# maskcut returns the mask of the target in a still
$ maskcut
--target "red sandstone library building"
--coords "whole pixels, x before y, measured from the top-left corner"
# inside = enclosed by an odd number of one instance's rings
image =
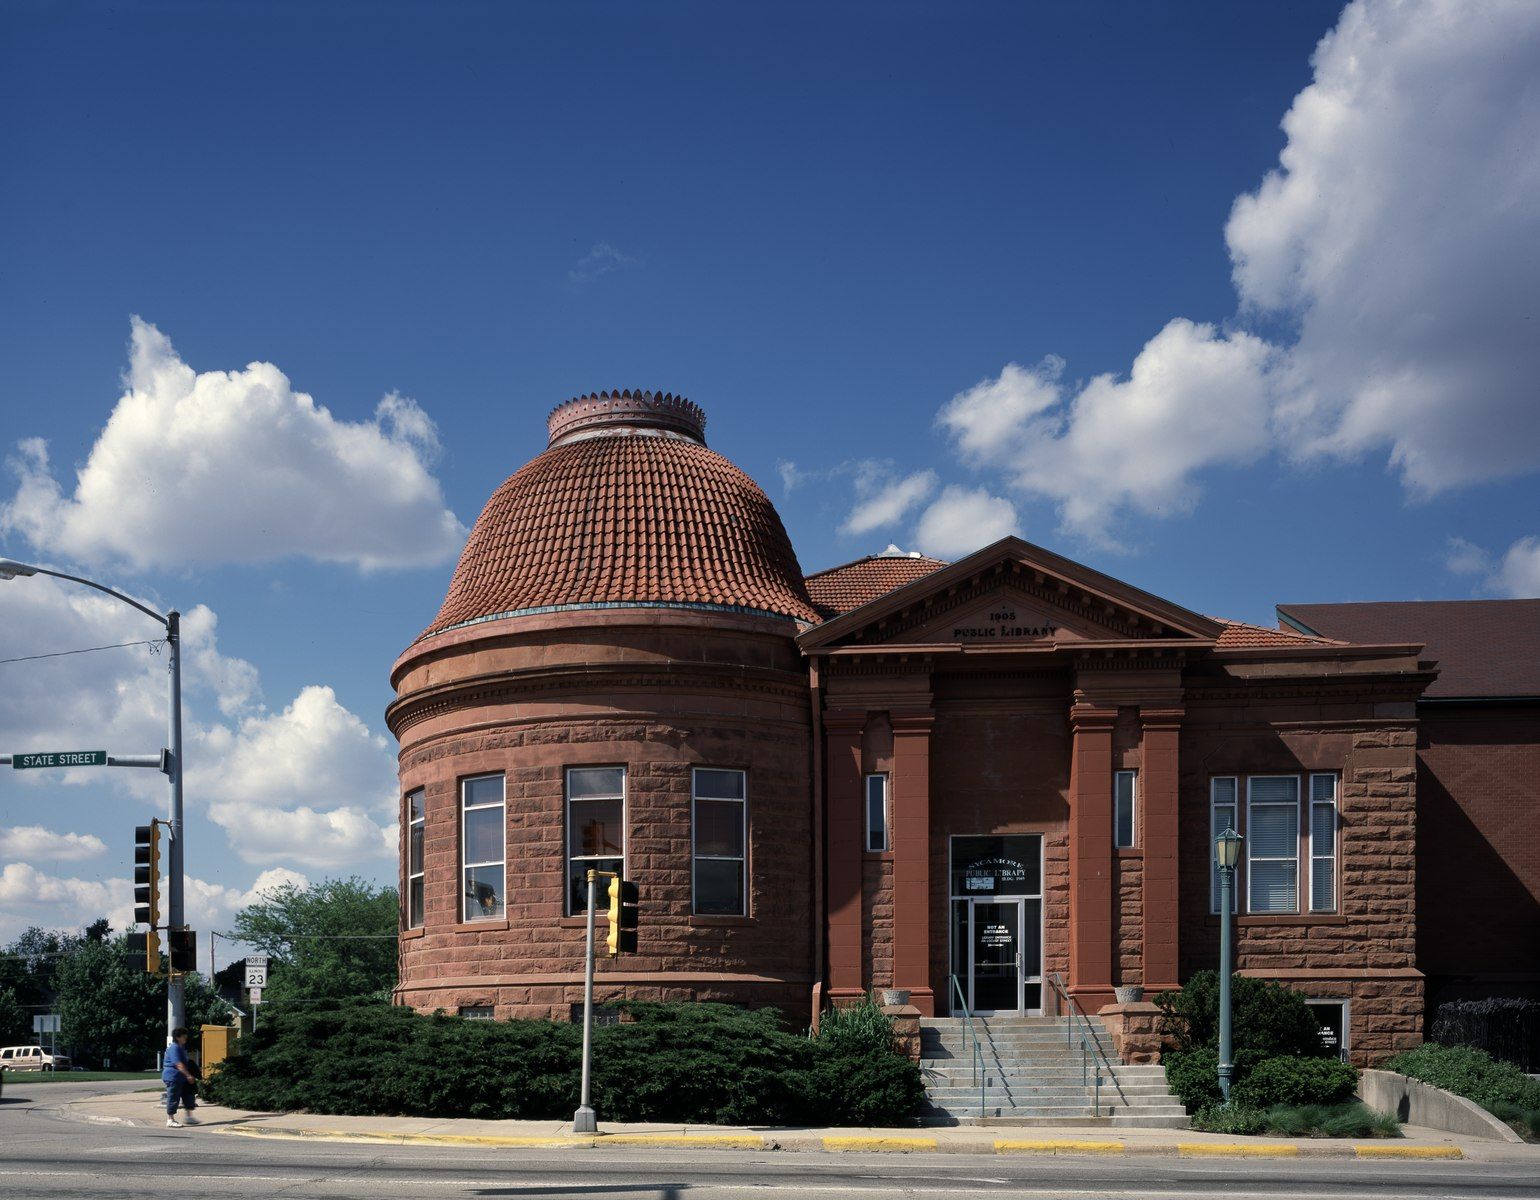
[[[402,744],[401,1003],[480,1016],[567,1016],[581,997],[585,870],[621,870],[642,889],[641,953],[599,964],[599,998],[693,998],[776,1005],[800,1017],[880,987],[906,989],[922,1014],[1054,1012],[1060,986],[1092,1012],[1113,1004],[1115,987],[1172,988],[1217,961],[1219,922],[1212,838],[1228,825],[1245,835],[1236,909],[1239,970],[1300,990],[1359,1062],[1419,1041],[1430,1006],[1443,997],[1540,993],[1540,601],[1282,606],[1276,630],[1208,617],[1013,537],[950,564],[912,555],[877,555],[805,576],[774,508],[756,483],[706,445],[702,410],[674,396],[626,391],[571,400],[549,416],[550,447],[497,488],[474,527],[439,614],[395,663],[389,725]]]

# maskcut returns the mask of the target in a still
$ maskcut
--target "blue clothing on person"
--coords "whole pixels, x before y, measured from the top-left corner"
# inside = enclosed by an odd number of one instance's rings
[[[162,1082],[170,1083],[181,1077],[180,1072],[176,1069],[178,1064],[186,1066],[189,1061],[185,1047],[174,1041],[168,1045],[163,1058]]]

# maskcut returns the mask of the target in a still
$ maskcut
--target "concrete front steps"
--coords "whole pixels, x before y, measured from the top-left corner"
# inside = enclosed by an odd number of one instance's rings
[[[973,1070],[972,1045],[962,1018],[924,1019],[921,1023],[921,1066],[927,1089],[927,1105],[920,1119],[927,1124],[1004,1124],[1028,1126],[1104,1126],[1112,1128],[1186,1128],[1189,1122],[1183,1107],[1168,1091],[1162,1066],[1112,1064],[1110,1077],[1103,1067],[1098,1117],[1095,1099],[1095,1057],[1085,1067],[1078,1037],[1069,1038],[1065,1019],[1042,1017],[975,1017],[971,1025],[979,1041],[984,1071],[983,1107]],[[1094,1016],[1090,1023],[1105,1056],[1111,1060],[1111,1040]]]

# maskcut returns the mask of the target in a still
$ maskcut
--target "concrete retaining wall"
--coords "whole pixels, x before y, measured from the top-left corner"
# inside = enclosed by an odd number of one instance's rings
[[[1522,1142],[1522,1138],[1503,1122],[1472,1101],[1426,1083],[1392,1072],[1377,1070],[1362,1070],[1356,1094],[1371,1109],[1395,1115],[1403,1123],[1442,1130],[1466,1136],[1510,1142]]]

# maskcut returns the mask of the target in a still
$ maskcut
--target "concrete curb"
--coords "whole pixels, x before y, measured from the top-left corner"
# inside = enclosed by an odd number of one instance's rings
[[[1353,1144],[1321,1141],[1303,1144],[1197,1143],[1130,1145],[1124,1142],[1071,1139],[1034,1139],[956,1140],[896,1135],[786,1135],[774,1137],[738,1134],[627,1134],[569,1135],[561,1137],[386,1133],[382,1132],[315,1130],[268,1126],[213,1127],[210,1131],[221,1135],[286,1140],[325,1140],[345,1143],[443,1146],[456,1145],[496,1148],[595,1149],[651,1148],[840,1153],[928,1153],[990,1155],[1129,1156],[1214,1158],[1464,1159],[1460,1147]]]

